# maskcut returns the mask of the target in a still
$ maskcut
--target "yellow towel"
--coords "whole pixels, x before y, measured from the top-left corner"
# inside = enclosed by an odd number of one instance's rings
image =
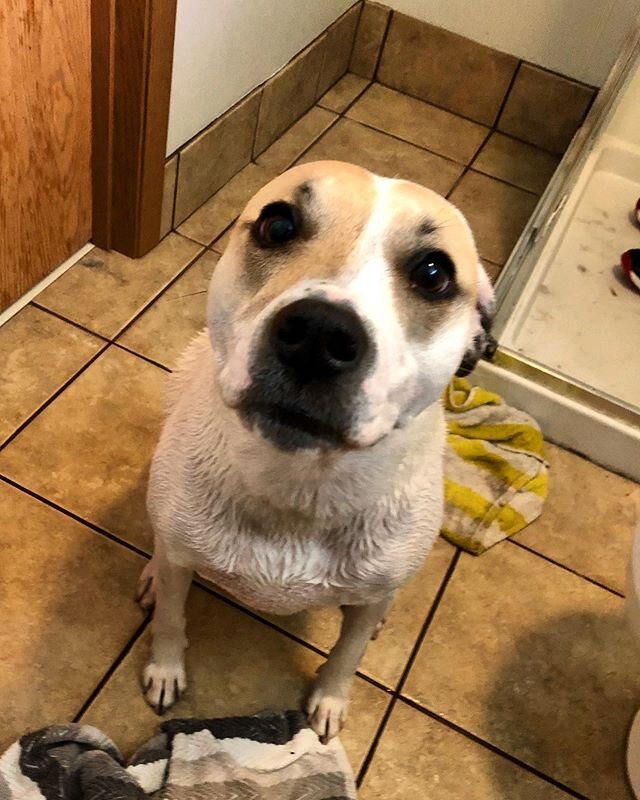
[[[447,447],[445,458],[445,511],[442,535],[453,543],[474,554],[480,554],[496,543],[520,531],[539,516],[548,493],[548,465],[544,457],[544,444],[541,432],[535,421],[524,412],[509,407],[498,395],[470,384],[465,378],[454,378],[443,397],[448,428]]]

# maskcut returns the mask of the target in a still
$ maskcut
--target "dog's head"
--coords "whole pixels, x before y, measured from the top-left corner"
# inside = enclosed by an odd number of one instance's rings
[[[295,167],[272,181],[253,197],[238,220],[225,253],[214,272],[209,298],[208,325],[218,364],[218,383],[224,403],[238,412],[243,421],[276,446],[287,451],[305,448],[362,448],[371,446],[436,401],[456,371],[469,371],[486,346],[493,293],[477,254],[471,232],[461,213],[441,196],[414,183],[378,177],[360,168],[339,162],[319,162]]]

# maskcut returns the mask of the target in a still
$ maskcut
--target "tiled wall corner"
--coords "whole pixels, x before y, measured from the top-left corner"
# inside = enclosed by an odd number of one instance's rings
[[[576,131],[581,125],[595,95],[596,90],[533,65],[522,63],[501,114],[497,126],[501,131],[557,154],[564,152]]]
[[[373,2],[365,2],[361,11],[349,68],[351,72],[364,78],[370,79],[374,77],[388,24],[391,12],[388,7]]]
[[[361,3],[357,3],[346,12],[327,30],[324,58],[316,93],[316,99],[321,96],[343,76],[348,68],[352,53],[358,22],[362,7]]]
[[[316,100],[318,81],[323,62],[326,43],[326,33],[315,41],[265,84],[262,99],[253,153],[255,157],[262,152],[282,133],[288,128],[310,108]]]
[[[483,124],[492,125],[495,121],[518,64],[517,58],[497,51],[453,33],[399,13],[393,13],[378,70],[378,79],[386,85]]]
[[[314,41],[275,75],[215,121],[183,147],[166,162],[161,231],[163,235],[183,222],[251,161],[265,150],[312,107],[321,95],[345,74],[349,65],[362,4],[359,0]]]
[[[559,156],[563,153],[592,103],[596,90],[453,33],[367,0],[353,5],[321,35],[276,74],[211,125],[166,162],[161,235],[178,226],[248,164],[259,158],[279,137],[305,115],[316,102],[335,113],[343,113],[372,80],[446,110],[491,128]],[[500,159],[503,139],[495,140],[495,158]]]
[[[177,182],[174,225],[178,225],[184,220],[251,160],[253,144],[260,105],[261,90],[257,89],[237,104],[181,150]]]

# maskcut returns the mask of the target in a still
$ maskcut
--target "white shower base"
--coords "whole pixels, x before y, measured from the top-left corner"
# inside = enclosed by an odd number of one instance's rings
[[[640,149],[605,133],[589,156],[579,178],[567,198],[546,244],[500,338],[501,349],[524,357],[627,408],[640,411],[640,292],[631,287],[619,266],[621,253],[630,248],[640,248],[640,227],[634,223],[632,211],[640,194]]]

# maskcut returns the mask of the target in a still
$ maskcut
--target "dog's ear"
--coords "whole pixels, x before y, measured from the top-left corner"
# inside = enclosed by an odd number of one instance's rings
[[[474,324],[472,328],[471,341],[458,370],[455,374],[460,377],[464,377],[471,373],[479,360],[484,357],[492,359],[497,347],[497,343],[491,334],[491,329],[493,318],[495,302],[495,296],[491,282],[480,262],[477,267],[478,285]]]

